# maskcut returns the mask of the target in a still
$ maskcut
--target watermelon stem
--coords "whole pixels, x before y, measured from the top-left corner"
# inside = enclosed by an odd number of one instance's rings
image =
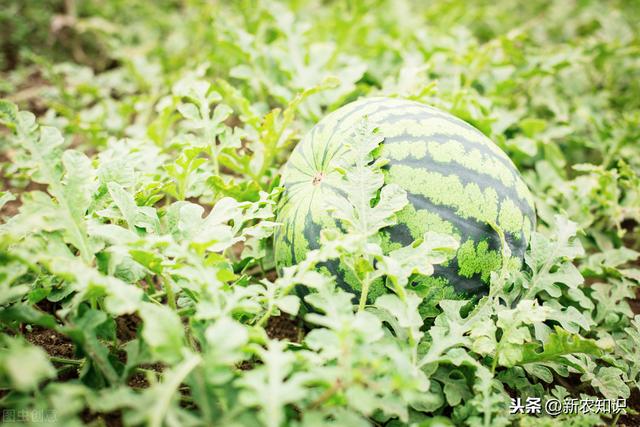
[[[489,224],[498,235],[500,239],[501,245],[501,250],[502,262],[498,282],[498,286],[491,286],[492,289],[500,288],[501,289],[504,285],[506,281],[507,277],[506,276],[508,271],[509,261],[511,258],[511,248],[507,245],[505,234],[503,229],[494,222],[489,222]],[[493,294],[491,290],[489,294]]]
[[[173,290],[172,284],[168,278],[160,276],[159,278],[163,285],[165,292],[168,304],[171,309],[175,311],[177,310],[177,307],[175,294]]]
[[[358,279],[361,284],[361,291],[358,308],[358,311],[362,311],[365,307],[368,295],[370,285],[370,281],[366,280],[361,282],[359,278]]]

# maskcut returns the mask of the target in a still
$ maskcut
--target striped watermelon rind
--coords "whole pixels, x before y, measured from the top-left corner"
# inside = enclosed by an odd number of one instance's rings
[[[443,111],[415,101],[378,97],[357,100],[331,113],[314,126],[293,151],[283,170],[282,180],[285,190],[278,208],[278,220],[282,225],[276,232],[274,241],[276,264],[279,268],[302,261],[308,251],[319,247],[320,230],[338,226],[327,210],[325,200],[338,190],[338,182],[342,177],[335,168],[355,127],[364,116],[385,137],[379,153],[389,161],[385,168],[385,184],[396,183],[407,192],[409,204],[397,214],[398,224],[381,230],[380,235],[385,251],[408,245],[428,231],[447,233],[459,239],[461,243],[455,258],[437,268],[431,278],[415,278],[413,285],[428,295],[436,288],[442,296],[451,297],[486,293],[491,272],[499,269],[502,264],[501,239],[493,226],[501,227],[512,255],[511,264],[521,265],[531,231],[535,225],[535,212],[532,196],[514,164],[500,148],[473,126]],[[348,290],[358,293],[358,283],[338,260],[324,264],[323,269],[336,276],[339,284]],[[369,291],[370,301],[385,291],[384,282],[380,279]]]

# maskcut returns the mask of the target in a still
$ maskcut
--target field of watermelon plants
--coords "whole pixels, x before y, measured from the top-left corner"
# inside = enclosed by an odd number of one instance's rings
[[[0,13],[0,412],[6,425],[115,426],[347,426],[640,426],[640,1],[562,1],[240,0],[234,2],[195,0],[4,0]]]

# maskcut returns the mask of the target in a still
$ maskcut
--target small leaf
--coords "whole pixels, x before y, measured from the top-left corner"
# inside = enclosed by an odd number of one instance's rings
[[[184,335],[183,326],[180,319],[177,314],[166,306],[161,306],[149,303],[143,303],[140,307],[139,311],[144,323],[142,334],[143,339],[148,343],[153,353],[161,360],[170,363],[174,363],[181,358]]]
[[[525,344],[522,350],[522,357],[520,364],[547,362],[555,361],[556,362],[564,362],[563,356],[579,353],[588,354],[598,356],[602,354],[602,351],[594,340],[584,338],[576,334],[571,334],[556,325],[554,333],[550,334],[543,346],[542,351],[537,351],[540,349],[538,345],[533,343],[529,343]]]
[[[40,348],[24,343],[20,339],[4,336],[4,344],[8,346],[0,354],[0,372],[5,372],[15,389],[22,391],[30,391],[36,389],[42,381],[55,377],[56,371],[49,361],[46,352]]]
[[[545,130],[547,125],[546,121],[541,119],[535,118],[527,118],[522,120],[519,124],[521,128],[525,135],[529,137],[533,137],[537,134]]]

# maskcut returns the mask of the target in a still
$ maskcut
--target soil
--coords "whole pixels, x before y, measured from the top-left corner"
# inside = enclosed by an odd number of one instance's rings
[[[74,344],[65,336],[55,331],[37,326],[32,326],[31,329],[24,332],[24,336],[26,340],[33,344],[41,347],[51,356],[69,359],[74,359],[75,353]]]
[[[617,425],[621,426],[630,427],[640,427],[640,413],[636,414],[626,414],[619,417]],[[627,400],[627,408],[633,408],[633,411],[640,412],[640,393],[637,389],[633,389],[630,396]]]
[[[640,288],[637,288],[635,293],[636,297],[634,300],[629,300],[628,303],[630,307],[634,314],[640,314]]]
[[[98,426],[103,425],[109,427],[122,427],[123,425],[122,415],[121,411],[116,411],[104,414],[105,413],[93,413],[86,409],[79,415],[85,425],[89,425],[89,424]]]
[[[286,314],[283,314],[279,316],[274,316],[270,318],[265,329],[269,337],[273,339],[283,340],[298,343],[300,343],[306,333],[299,320]]]
[[[137,373],[136,373],[132,376],[131,377],[127,383],[129,387],[136,389],[143,389],[149,387],[150,385],[144,373],[139,372]]]
[[[137,337],[137,333],[141,320],[136,314],[128,314],[119,317],[115,319],[116,323],[116,334],[118,338],[121,342],[127,342],[132,340]]]

